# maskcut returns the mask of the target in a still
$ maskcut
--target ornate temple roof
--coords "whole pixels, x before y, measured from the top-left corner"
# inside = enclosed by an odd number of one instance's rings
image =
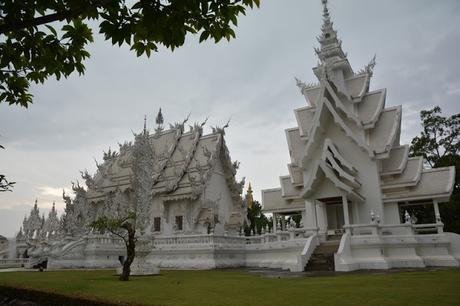
[[[280,177],[281,188],[264,190],[262,196],[265,211],[275,211],[281,208],[293,207],[290,203],[311,196],[315,191],[316,185],[325,178],[337,188],[341,190],[357,201],[367,201],[361,193],[360,173],[356,170],[356,165],[351,164],[340,151],[344,148],[336,146],[333,140],[329,138],[326,130],[331,124],[339,128],[355,147],[359,148],[377,164],[383,201],[397,201],[401,199],[439,198],[448,196],[452,190],[452,178],[453,168],[424,170],[422,157],[409,158],[409,145],[400,145],[402,106],[386,107],[386,89],[370,90],[370,83],[376,63],[375,57],[361,70],[354,72],[342,48],[342,44],[332,23],[326,0],[322,0],[323,6],[323,23],[318,41],[321,47],[315,49],[320,64],[312,70],[320,83],[307,84],[296,78],[297,84],[308,105],[294,110],[297,126],[285,130],[291,161],[288,165],[289,175]],[[435,183],[429,184],[431,179],[436,179]]]
[[[231,190],[239,191],[240,187],[234,178],[236,171],[237,164],[232,163],[224,139],[224,128],[214,128],[211,134],[203,135],[203,124],[196,124],[190,127],[189,131],[184,131],[185,121],[171,126],[168,130],[158,129],[152,135],[146,129],[140,134],[135,135],[136,141],[120,145],[119,152],[108,152],[104,154],[104,162],[99,164],[96,174],[92,176],[85,172],[83,176],[88,186],[87,199],[91,202],[96,202],[103,199],[107,193],[117,189],[124,190],[133,188],[133,163],[134,159],[133,152],[137,139],[143,137],[148,140],[150,147],[145,148],[152,157],[153,168],[153,193],[162,197],[164,201],[186,198],[195,199],[200,195],[216,162],[220,160]]]

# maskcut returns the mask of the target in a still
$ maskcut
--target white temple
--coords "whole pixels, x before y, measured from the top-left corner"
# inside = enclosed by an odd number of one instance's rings
[[[297,83],[308,105],[294,110],[297,126],[285,130],[291,162],[288,166],[289,175],[280,177],[281,188],[262,190],[264,212],[275,214],[274,220],[283,215],[302,213],[304,227],[315,233],[319,242],[340,240],[335,259],[335,270],[351,270],[359,268],[385,268],[415,266],[448,265],[458,266],[458,255],[454,258],[450,239],[460,242],[458,235],[443,233],[438,203],[447,202],[452,192],[455,178],[455,167],[424,169],[422,157],[408,157],[410,146],[400,144],[402,106],[385,107],[386,89],[369,90],[376,57],[362,70],[354,73],[331,21],[327,5],[327,1],[323,0],[323,24],[319,38],[320,47],[315,49],[320,64],[312,70],[320,83],[307,85],[297,79]],[[412,207],[428,206],[432,213],[428,224],[414,224],[414,216],[409,215]],[[416,235],[419,233],[435,233],[428,235]]]
[[[262,196],[264,212],[273,214],[274,227],[263,229],[261,234],[247,237],[241,235],[247,209],[241,195],[244,182],[234,180],[239,162],[232,162],[224,140],[225,128],[213,128],[210,134],[203,134],[203,124],[196,124],[185,132],[185,121],[164,129],[161,110],[157,118],[157,127],[152,134],[146,127],[129,142],[120,145],[119,150],[106,152],[96,174],[81,173],[87,187],[73,184],[74,199],[63,193],[66,206],[64,214],[58,219],[54,206],[47,218],[41,216],[36,202],[17,237],[17,251],[20,257],[28,257],[30,267],[45,261],[53,268],[119,267],[125,255],[125,248],[120,239],[109,234],[92,232],[87,225],[101,216],[118,216],[129,210],[135,210],[137,233],[145,243],[136,248],[145,257],[143,262],[155,266],[171,268],[264,267],[299,271],[321,269],[343,271],[362,269],[387,269],[397,267],[460,266],[460,235],[444,232],[438,206],[449,199],[454,183],[454,167],[425,169],[421,157],[408,158],[409,146],[400,144],[401,107],[385,107],[386,89],[370,90],[370,82],[375,64],[375,58],[362,70],[354,73],[333,27],[325,0],[324,1],[324,21],[317,51],[320,63],[312,70],[320,83],[311,85],[296,81],[308,105],[295,110],[297,127],[285,130],[291,161],[288,167],[289,175],[280,177],[281,188],[264,190]],[[286,221],[287,215],[302,214],[301,224]],[[413,207],[422,208],[425,216],[416,220]]]

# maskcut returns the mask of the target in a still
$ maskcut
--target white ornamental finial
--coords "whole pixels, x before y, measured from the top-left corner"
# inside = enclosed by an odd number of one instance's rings
[[[322,0],[323,10],[323,16],[325,19],[329,19],[330,17],[327,5],[327,0]]]
[[[408,224],[412,223],[411,222],[411,218],[410,215],[406,209],[404,216],[405,218],[405,223]]]
[[[370,211],[371,223],[374,223],[375,219],[375,214],[373,210]]]

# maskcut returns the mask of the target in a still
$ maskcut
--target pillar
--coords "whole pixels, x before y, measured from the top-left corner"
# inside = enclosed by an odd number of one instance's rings
[[[344,218],[345,226],[349,226],[350,224],[349,210],[348,203],[346,195],[342,195],[342,202],[343,206]],[[350,230],[349,228],[346,228],[346,231],[347,233],[351,231]]]
[[[315,206],[316,218],[317,226],[319,229],[319,231],[324,233],[327,231],[328,225],[327,218],[326,205],[320,201],[315,201]]]
[[[439,234],[443,233],[443,227],[441,217],[440,215],[438,201],[434,199],[433,202],[434,209],[435,215],[435,223],[439,224],[437,227],[437,231]]]
[[[303,215],[304,216],[305,214],[305,218],[303,222],[304,228],[316,228],[318,227],[316,219],[316,213],[314,201],[305,200],[305,211]]]
[[[277,219],[278,217],[276,213],[273,213],[272,228],[272,232],[275,233],[277,232]]]
[[[435,223],[441,222],[440,221],[441,221],[440,218],[441,218],[440,215],[438,201],[434,199],[433,200],[433,204],[435,215]],[[437,220],[439,219],[439,221]]]

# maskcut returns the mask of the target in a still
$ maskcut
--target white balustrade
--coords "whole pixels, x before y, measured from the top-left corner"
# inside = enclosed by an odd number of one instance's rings
[[[373,235],[403,235],[426,234],[439,234],[443,233],[443,223],[439,222],[438,223],[424,224],[413,224],[409,223],[399,224],[381,224],[377,223],[365,224],[357,224],[347,225],[343,228],[347,230],[354,236]]]
[[[5,268],[17,268],[26,266],[29,261],[29,259],[27,258],[17,258],[15,259],[0,259],[0,267]]]

